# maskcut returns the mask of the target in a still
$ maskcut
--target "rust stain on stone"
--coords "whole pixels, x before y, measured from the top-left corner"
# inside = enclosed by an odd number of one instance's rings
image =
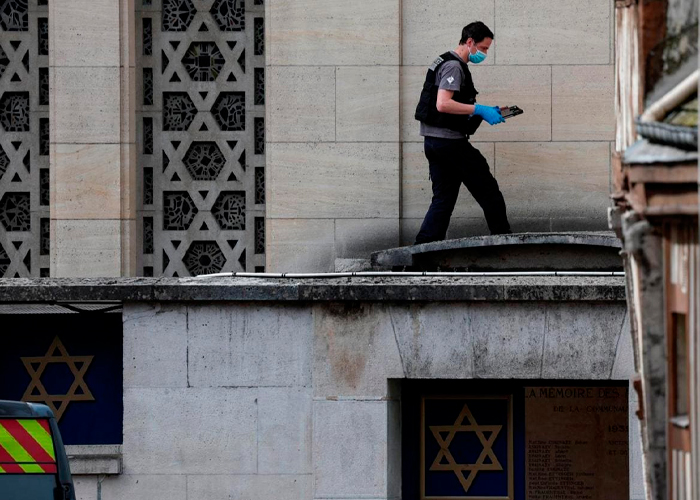
[[[365,319],[370,313],[370,306],[358,303],[334,303],[327,308],[328,316],[326,320],[326,333],[328,344],[328,359],[330,363],[333,378],[349,388],[356,389],[361,382],[367,363],[367,349],[358,349],[358,337],[364,337],[363,332],[368,325],[363,325]],[[370,335],[374,335],[370,327]]]

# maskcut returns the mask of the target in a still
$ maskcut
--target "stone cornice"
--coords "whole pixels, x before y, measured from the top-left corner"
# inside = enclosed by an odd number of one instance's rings
[[[280,278],[168,278],[50,279],[0,279],[0,303],[115,302],[262,301],[449,301],[625,301],[625,283],[623,277],[533,276],[494,277],[370,277],[298,279]]]

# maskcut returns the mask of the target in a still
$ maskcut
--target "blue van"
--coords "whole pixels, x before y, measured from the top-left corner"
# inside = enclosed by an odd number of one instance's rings
[[[5,500],[75,500],[75,494],[66,454],[53,412],[46,405],[11,401],[0,401],[0,499]]]

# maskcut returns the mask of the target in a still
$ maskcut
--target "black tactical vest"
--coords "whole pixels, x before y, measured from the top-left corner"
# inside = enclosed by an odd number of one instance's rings
[[[482,122],[482,118],[477,116],[461,115],[442,113],[437,110],[437,98],[439,86],[436,82],[436,72],[446,61],[455,60],[459,62],[465,76],[461,83],[460,90],[454,92],[453,100],[465,104],[475,104],[477,93],[467,64],[450,52],[446,52],[437,58],[429,68],[426,77],[415,114],[415,119],[432,126],[454,130],[471,136]]]

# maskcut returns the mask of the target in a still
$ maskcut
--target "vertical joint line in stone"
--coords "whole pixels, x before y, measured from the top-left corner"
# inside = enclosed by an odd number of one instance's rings
[[[398,147],[398,224],[398,230],[399,246],[402,246],[403,237],[403,233],[401,221],[403,217],[403,168],[404,164],[403,159],[402,125],[403,115],[401,103],[401,88],[402,84],[401,71],[401,65],[399,65],[398,82]]]
[[[496,180],[498,180],[497,173],[497,145],[498,145],[495,141],[493,144],[493,153],[494,151],[493,160],[493,175]]]
[[[336,237],[337,231],[337,219],[333,218],[333,227],[334,225],[333,231],[334,237],[333,242],[333,246],[332,251],[333,249],[332,260],[332,267],[331,272],[335,271],[335,261],[337,258],[338,253],[337,252],[337,241]]]
[[[256,392],[255,404],[256,414],[256,474],[260,473],[259,463],[260,451],[259,443],[260,433],[260,419],[259,410],[260,404],[259,400],[261,395],[258,388]]]
[[[620,342],[623,334],[624,334],[624,328],[628,313],[626,307],[624,313],[622,316],[622,320],[620,328],[615,347],[613,359],[610,370],[609,379],[612,379],[613,377],[615,367],[620,346]]]
[[[399,132],[398,155],[398,227],[398,238],[399,246],[402,246],[403,234],[401,221],[403,217],[403,188],[402,190],[403,182],[403,143],[400,136],[401,132],[401,121],[402,115],[399,108]]]
[[[608,142],[609,151],[608,158],[608,166],[609,194],[611,195],[613,194],[612,190],[613,186],[612,173],[612,160],[613,144],[610,142]],[[612,197],[609,200],[609,206],[613,206]]]
[[[335,116],[334,125],[334,141],[337,142],[337,128],[338,112],[337,89],[337,72],[338,68],[336,65],[334,68],[334,118]]]
[[[96,499],[98,500],[102,500],[102,483],[105,477],[106,476],[102,474],[98,476],[96,483]]]
[[[190,336],[189,329],[189,306],[186,306],[185,312],[186,320],[186,384],[187,388],[190,388],[189,371],[189,340]]]
[[[398,0],[398,60],[398,64],[399,70],[403,63],[403,0]]]
[[[398,336],[394,319],[391,306],[388,309],[389,318],[393,333],[396,346],[399,356],[402,368],[403,377],[404,379],[408,378],[406,371],[406,365],[404,361],[403,354],[401,347],[399,343]]]
[[[553,65],[550,65],[550,142],[553,142],[554,138],[553,133]]]
[[[610,38],[609,49],[609,64],[614,64],[615,56],[616,41],[615,37],[616,25],[615,19],[616,15],[615,8],[615,0],[610,0],[610,10],[609,33]]]
[[[403,0],[398,0],[398,29],[399,33],[398,40],[398,94],[398,164],[398,244],[402,247],[403,237],[403,230],[401,222],[403,215],[403,150],[402,125],[403,115],[401,103],[401,89],[402,85],[401,70],[403,63],[403,41],[404,37],[403,28]]]
[[[497,8],[496,9],[497,4],[497,0],[493,0],[493,29],[494,33],[496,32],[497,28],[497,20],[496,16]],[[494,47],[493,60],[494,67],[496,65],[497,49],[497,47]]]
[[[335,250],[335,247],[337,239],[337,226],[336,219],[332,219],[333,221],[333,244]],[[334,269],[332,270],[335,270],[335,266]]]
[[[543,314],[545,314],[544,323],[543,333],[542,346],[540,364],[540,369],[539,378],[542,378],[543,374],[544,360],[545,355],[546,337],[548,329],[548,315],[546,307]],[[551,218],[550,220],[550,226],[551,224]]]
[[[124,42],[123,35],[125,26],[124,25],[125,21],[124,8],[124,1],[119,1],[118,13],[119,21],[118,23],[119,27],[120,40],[119,41],[119,63],[120,69],[129,66],[128,61],[129,63],[128,56],[124,62],[124,48],[123,46]],[[123,92],[120,92],[121,107],[122,113],[123,111],[124,104],[123,100],[124,100]],[[121,138],[121,142],[124,142],[122,136]],[[128,27],[128,17],[126,21]],[[127,47],[129,46],[129,42],[127,42]],[[131,32],[129,35],[131,36]],[[126,50],[128,51],[128,47]]]
[[[466,319],[468,325],[466,330],[469,334],[469,339],[471,347],[470,365],[470,369],[471,377],[476,377],[476,361],[477,357],[476,348],[476,344],[474,340],[474,332],[472,326],[472,317],[470,314]],[[504,286],[501,290],[505,290]]]

